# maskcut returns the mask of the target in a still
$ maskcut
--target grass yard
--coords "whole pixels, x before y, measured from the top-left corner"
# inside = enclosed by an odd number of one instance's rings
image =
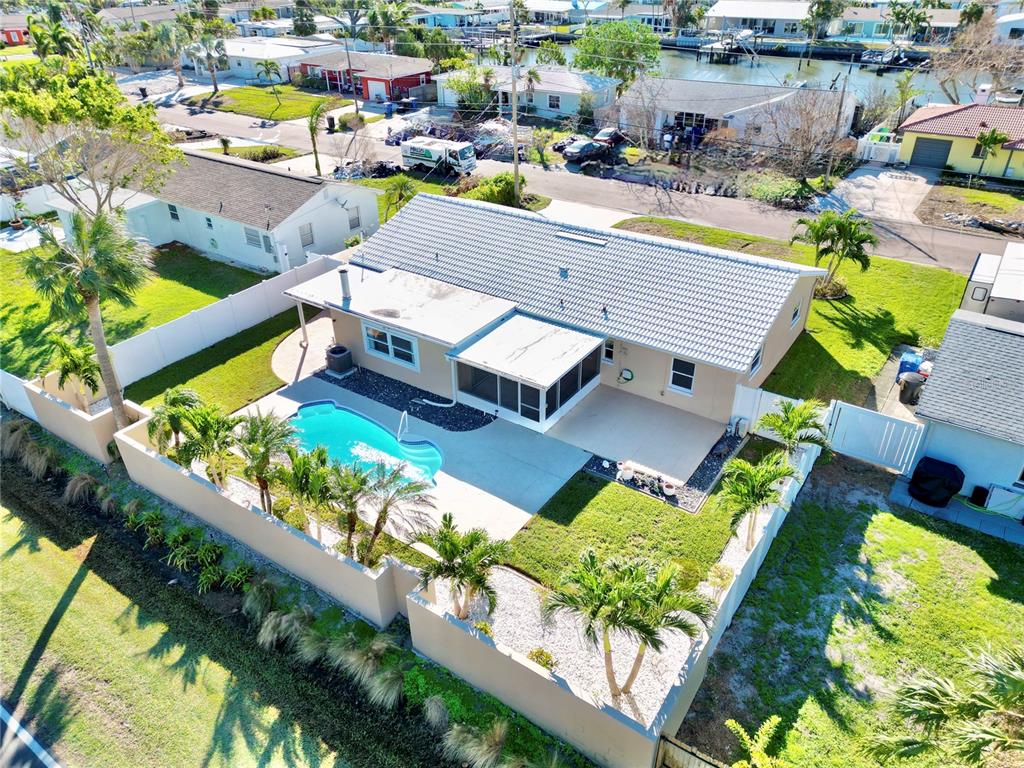
[[[197,107],[208,108],[266,119],[281,121],[293,120],[306,117],[314,105],[325,100],[331,102],[333,109],[351,105],[351,100],[322,95],[318,92],[301,89],[289,84],[276,85],[276,96],[270,86],[246,86],[221,90],[216,95],[211,92],[196,95],[186,100],[186,104]]]
[[[864,491],[872,473],[838,460],[835,465],[816,468],[808,487],[823,489],[793,509],[711,663],[708,675],[679,734],[681,739],[727,762],[738,758],[735,740],[722,725],[730,717],[752,729],[775,713],[784,721],[778,735],[779,755],[790,765],[805,768],[873,768],[878,764],[858,752],[865,738],[872,733],[899,734],[901,723],[886,711],[887,695],[903,678],[926,670],[958,678],[958,663],[969,650],[1018,644],[1024,635],[1024,548],[909,511],[888,511]],[[899,762],[910,768],[960,765],[948,757],[933,755]],[[830,477],[841,477],[847,488],[829,482]]]
[[[808,318],[807,332],[801,335],[763,385],[766,390],[797,398],[816,397],[826,401],[836,397],[859,405],[865,401],[873,378],[881,369],[893,347],[901,343],[938,346],[951,316],[959,304],[967,278],[946,270],[875,256],[869,271],[861,273],[855,266],[845,265],[840,273],[847,279],[850,295],[844,300],[831,302],[815,300]],[[670,237],[727,249],[807,264],[813,263],[812,249],[758,236],[653,217],[637,217],[616,224],[618,228]]]
[[[5,46],[0,49],[0,57],[5,57],[19,55],[24,55],[33,53],[33,46],[26,44],[19,45]]]
[[[946,227],[954,226],[942,219],[942,213],[952,213],[976,215],[985,218],[997,218],[1015,220],[1024,219],[1024,191],[1010,192],[965,188],[956,186],[936,184],[929,192],[925,199],[915,212],[923,222]]]
[[[444,195],[446,187],[450,184],[451,180],[436,181],[436,175],[430,174],[425,174],[415,171],[404,171],[405,175],[409,176],[414,182],[417,188],[417,193],[422,192],[430,194]],[[380,223],[384,223],[398,211],[393,206],[388,211],[388,204],[385,194],[380,194],[377,200]],[[389,179],[385,178],[377,179],[364,178],[351,180],[350,182],[380,190],[386,189]]]
[[[290,159],[303,154],[297,150],[279,145],[271,144],[267,145],[230,146],[227,155],[260,162],[273,162]],[[223,154],[223,150],[220,146],[207,148],[202,150],[214,154]]]
[[[125,308],[109,303],[103,306],[105,331],[109,342],[114,343],[131,337],[147,329],[167,322],[260,282],[263,278],[255,273],[211,260],[183,246],[169,246],[157,251],[153,267],[153,278],[137,293],[135,307]],[[39,298],[22,268],[23,254],[0,249],[0,271],[4,278],[0,294],[0,358],[4,369],[16,375],[27,378],[39,374],[51,358],[47,335],[56,332],[67,333],[63,324],[50,322],[48,305]],[[84,321],[73,329],[76,338],[86,338],[88,334]]]

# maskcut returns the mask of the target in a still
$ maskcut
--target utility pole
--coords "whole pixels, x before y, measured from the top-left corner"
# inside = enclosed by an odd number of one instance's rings
[[[829,150],[829,156],[824,178],[824,188],[828,189],[835,156],[835,145],[838,138],[838,132],[840,127],[845,104],[845,95],[849,78],[849,74],[843,76],[844,77],[838,106],[832,140]],[[851,53],[851,62],[854,56]]]
[[[346,72],[348,79],[352,82],[353,94],[353,101],[355,108],[355,113],[359,115],[359,107],[358,94],[356,94],[355,89],[354,81],[352,78],[352,67],[349,48],[348,38],[347,35],[344,39],[344,43],[347,63],[347,72]]]
[[[517,104],[518,54],[516,45],[518,22],[515,5],[515,0],[509,0],[510,24],[511,68],[511,109],[514,191],[514,200],[516,208],[520,206],[519,146]]]

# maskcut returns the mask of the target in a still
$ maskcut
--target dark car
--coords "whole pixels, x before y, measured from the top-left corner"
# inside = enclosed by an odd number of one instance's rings
[[[551,145],[552,150],[559,153],[563,153],[566,148],[572,144],[585,139],[585,137],[574,135],[570,135],[559,140]]]
[[[563,155],[566,160],[579,161],[596,158],[604,154],[608,150],[608,145],[600,144],[588,139],[582,139],[570,145],[563,150]]]
[[[605,128],[600,131],[593,137],[593,141],[602,144],[609,146],[616,146],[625,140],[625,136],[618,130],[614,128]]]

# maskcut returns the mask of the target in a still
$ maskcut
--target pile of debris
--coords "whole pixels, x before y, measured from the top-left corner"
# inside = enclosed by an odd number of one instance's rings
[[[1013,235],[1024,238],[1024,221],[997,219],[987,219],[975,215],[948,212],[941,215],[946,223],[954,226],[979,228],[1005,235]]]

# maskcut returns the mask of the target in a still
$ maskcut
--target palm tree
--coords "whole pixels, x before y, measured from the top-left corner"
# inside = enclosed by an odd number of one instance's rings
[[[100,389],[100,368],[94,357],[94,350],[91,345],[85,344],[78,346],[59,334],[52,334],[50,340],[53,345],[58,374],[58,386],[61,390],[71,378],[75,380],[80,409],[88,413],[89,405],[86,393],[87,388],[94,396]]]
[[[155,40],[157,54],[170,60],[171,65],[177,77],[177,86],[179,90],[186,85],[183,78],[181,58],[190,44],[191,40],[185,27],[179,24],[167,22],[159,25],[156,29]]]
[[[152,417],[147,425],[149,438],[161,453],[165,452],[168,445],[172,439],[176,451],[180,446],[180,437],[183,431],[187,413],[192,409],[200,407],[203,403],[199,394],[193,389],[182,386],[168,388],[163,394],[162,403],[154,408]]]
[[[24,268],[36,291],[51,304],[50,315],[69,323],[86,316],[106,394],[110,401],[117,429],[123,429],[129,424],[122,395],[104,333],[101,303],[108,300],[126,307],[134,306],[133,296],[148,278],[152,251],[149,245],[126,234],[121,221],[116,214],[99,213],[92,221],[76,210],[71,217],[71,228],[60,241],[50,227],[41,228],[42,248],[33,249],[25,258]]]
[[[386,206],[384,214],[384,221],[389,220],[393,206],[396,212],[402,208],[406,202],[416,195],[418,191],[417,183],[405,174],[399,174],[388,179],[385,183],[383,188],[385,194]]]
[[[622,694],[615,677],[611,636],[614,631],[654,647],[660,642],[658,631],[649,622],[639,606],[647,588],[647,566],[639,561],[628,561],[614,558],[601,563],[592,549],[581,554],[579,561],[562,576],[559,586],[546,597],[540,606],[546,618],[562,611],[577,615],[582,622],[584,635],[596,648],[600,646],[603,651],[605,671],[610,692],[614,698]]]
[[[776,451],[765,456],[756,464],[735,457],[725,464],[718,501],[732,513],[732,527],[736,527],[744,516],[748,519],[746,546],[748,552],[754,548],[757,526],[757,515],[763,507],[779,502],[780,496],[779,481],[795,476],[795,469],[790,465],[782,451]]]
[[[78,53],[80,48],[78,38],[69,31],[60,20],[36,21],[30,17],[27,21],[33,46],[36,54],[41,60],[50,55],[72,56]]]
[[[963,683],[936,674],[926,673],[903,684],[897,689],[892,706],[894,718],[910,724],[919,730],[908,736],[876,736],[866,746],[866,752],[880,762],[911,757],[932,751],[940,751],[956,759],[947,761],[972,765],[1016,765],[1013,755],[1024,753],[1024,647],[1019,645],[1002,650],[986,650],[968,655],[962,666],[967,670]]]
[[[288,420],[271,413],[263,414],[257,408],[255,413],[247,416],[242,421],[238,439],[238,447],[242,456],[246,463],[243,473],[247,479],[255,483],[260,490],[261,506],[266,513],[271,513],[273,500],[270,491],[270,482],[275,458],[283,454],[295,441],[295,429]]]
[[[437,553],[437,558],[424,568],[421,585],[425,587],[433,580],[444,578],[450,580],[453,612],[459,619],[467,619],[472,600],[478,592],[487,596],[489,613],[495,609],[497,595],[489,582],[490,570],[509,557],[510,551],[508,543],[504,541],[492,541],[485,530],[478,528],[473,529],[464,534],[457,530],[451,513],[447,512],[442,517],[441,526],[433,531],[420,533],[414,540],[429,546]]]
[[[399,31],[407,25],[412,10],[405,0],[395,0],[391,2],[384,0],[375,0],[372,5],[367,15],[367,25],[371,38],[390,45]]]
[[[683,590],[679,583],[679,567],[671,562],[658,570],[648,567],[646,588],[638,606],[646,622],[653,631],[653,640],[642,639],[630,671],[620,690],[623,695],[628,695],[641,667],[648,646],[659,652],[665,645],[661,635],[667,631],[678,631],[690,638],[696,638],[709,623],[713,615],[713,603],[693,590]],[[699,620],[700,624],[693,620],[691,616]]]
[[[757,423],[757,428],[770,430],[783,445],[787,458],[791,460],[794,453],[799,446],[804,444],[817,445],[826,453],[830,447],[826,436],[828,427],[821,421],[821,415],[824,405],[821,401],[813,399],[797,402],[787,399],[781,399],[776,402],[779,411],[764,414]]]
[[[844,261],[852,261],[858,264],[863,272],[870,267],[870,258],[867,247],[877,245],[878,239],[872,232],[872,223],[861,217],[856,210],[851,208],[841,214],[834,220],[832,241],[823,253],[829,254],[829,267],[822,288],[826,292]]]
[[[288,460],[287,466],[278,467],[274,474],[274,479],[280,483],[291,497],[293,502],[305,516],[310,527],[316,521],[316,537],[318,542],[322,544],[322,534],[321,513],[330,501],[329,484],[329,457],[325,446],[316,446],[312,451],[306,452],[300,451],[293,445],[287,445],[284,450]]]
[[[794,232],[789,243],[801,242],[813,246],[814,250],[814,261],[815,267],[819,264],[825,251],[830,247],[834,236],[835,222],[839,215],[836,211],[829,209],[821,211],[815,218],[802,217],[798,218],[794,226]],[[802,227],[804,231],[795,231]]]
[[[281,79],[281,71],[278,62],[270,59],[267,59],[256,62],[256,70],[258,77],[267,79],[271,84],[272,90],[277,100],[280,105],[280,98],[276,86],[274,82],[274,78]]]
[[[234,432],[235,427],[241,422],[242,417],[225,414],[218,405],[204,404],[185,412],[182,431],[184,438],[177,453],[179,463],[189,469],[195,460],[206,461],[209,478],[218,488],[224,488],[226,480],[226,460],[230,451],[237,443],[237,438]]]
[[[910,2],[891,2],[888,7],[888,12],[886,17],[890,24],[890,38],[893,42],[899,29],[909,33],[911,40],[915,37],[919,29],[930,27],[930,18],[927,12]]]
[[[392,466],[380,461],[372,471],[372,486],[370,499],[375,512],[375,519],[371,534],[362,554],[363,565],[371,565],[372,553],[376,542],[392,514],[402,514],[417,509],[434,508],[434,501],[429,492],[430,485],[426,481],[407,479],[403,473],[407,470],[404,463]]]
[[[925,91],[915,87],[913,81],[916,74],[913,70],[907,70],[899,75],[896,80],[895,87],[899,109],[898,117],[896,127],[902,124],[907,103],[918,96],[923,95]]]
[[[216,73],[217,69],[227,66],[227,57],[224,39],[208,33],[202,33],[199,38],[188,46],[187,51],[188,55],[194,59],[201,59],[210,73],[213,94],[218,94],[219,88]]]
[[[987,158],[1008,141],[1010,137],[994,128],[979,133],[976,139],[977,144],[981,149],[981,163],[979,169],[978,175],[982,177]]]
[[[317,141],[317,136],[320,131],[326,115],[330,108],[330,100],[324,99],[315,103],[310,110],[307,120],[307,125],[311,140],[316,172],[317,177],[321,175],[321,168],[319,160]]]
[[[747,757],[733,764],[733,768],[787,768],[789,764],[779,758],[768,754],[768,749],[776,731],[781,723],[781,718],[777,715],[773,715],[759,727],[752,737],[744,727],[734,720],[730,719],[724,724],[737,737]]]
[[[226,136],[220,136],[218,139],[220,146],[221,146],[222,154],[226,155],[230,155],[230,148],[232,141],[230,137]]]
[[[372,483],[371,473],[357,464],[345,465],[336,463],[331,466],[329,479],[331,496],[339,511],[339,518],[344,515],[346,532],[345,555],[353,558],[353,541],[358,523],[359,505],[365,501],[371,491]]]

